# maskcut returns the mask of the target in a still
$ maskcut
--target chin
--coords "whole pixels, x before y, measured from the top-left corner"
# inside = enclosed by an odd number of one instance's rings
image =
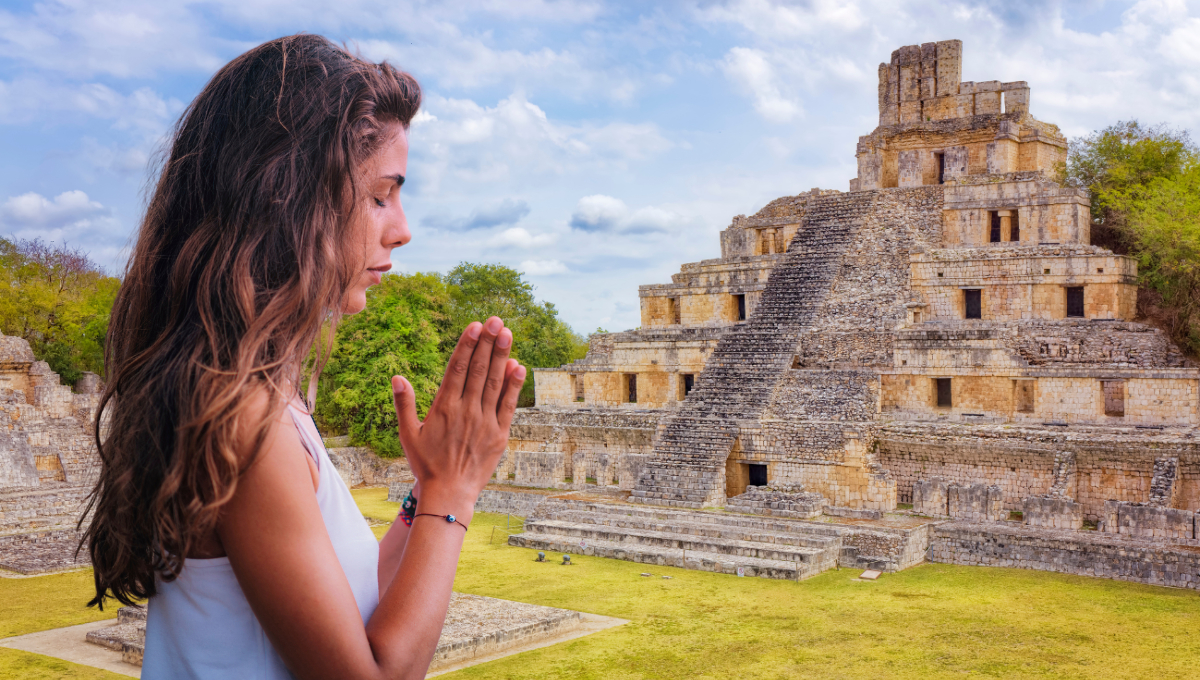
[[[342,308],[342,314],[346,316],[354,315],[364,310],[366,306],[366,294],[365,290],[356,290],[349,293]]]

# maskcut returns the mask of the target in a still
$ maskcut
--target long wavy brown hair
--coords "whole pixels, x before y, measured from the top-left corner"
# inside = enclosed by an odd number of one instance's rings
[[[113,309],[105,353],[108,384],[102,398],[95,432],[103,468],[88,505],[94,516],[84,535],[93,562],[96,594],[89,604],[102,607],[109,597],[127,605],[156,594],[156,577],[169,581],[178,576],[186,556],[214,529],[221,509],[234,495],[238,480],[262,444],[270,419],[276,417],[300,384],[304,364],[324,323],[336,325],[346,290],[361,275],[362,255],[347,247],[361,190],[357,174],[364,161],[417,113],[422,95],[416,80],[386,63],[369,63],[317,35],[295,35],[268,42],[240,56],[219,71],[186,110],[175,127]],[[273,397],[265,415],[247,416],[250,395],[265,387]],[[247,443],[235,433],[255,432],[250,456],[239,458]],[[328,352],[317,350],[316,370]]]

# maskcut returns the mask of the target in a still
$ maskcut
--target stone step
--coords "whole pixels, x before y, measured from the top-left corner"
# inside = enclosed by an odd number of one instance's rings
[[[786,531],[770,530],[761,526],[749,526],[727,525],[699,520],[682,521],[678,520],[614,515],[600,515],[577,511],[559,511],[531,521],[554,521],[581,525],[588,524],[612,528],[630,529],[668,533],[672,535],[693,538],[711,538],[754,542],[763,544],[795,546],[823,549],[837,547],[839,540],[838,536],[798,531]]]
[[[554,537],[579,544],[596,542],[681,549],[705,553],[737,557],[747,557],[770,560],[819,564],[829,562],[831,567],[835,562],[840,548],[840,541],[832,541],[821,547],[811,547],[745,540],[698,536],[667,531],[657,531],[627,527],[615,527],[591,524],[582,524],[551,520],[532,520],[525,523],[524,534],[533,536]]]
[[[562,536],[532,534],[527,533],[509,536],[509,545],[546,551],[618,559],[639,563],[729,574],[736,574],[740,566],[745,576],[792,580],[801,580],[815,576],[834,566],[836,561],[828,563],[795,562],[703,552],[658,546],[604,541],[589,542],[586,548],[581,550],[578,542]]]

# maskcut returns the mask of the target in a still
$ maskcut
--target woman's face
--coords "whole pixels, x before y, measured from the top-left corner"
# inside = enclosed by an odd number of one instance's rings
[[[396,125],[394,134],[364,165],[363,184],[365,191],[357,210],[358,222],[354,231],[361,236],[363,249],[362,272],[347,292],[342,314],[353,315],[366,308],[366,288],[380,283],[383,273],[391,268],[391,251],[409,242],[411,238],[405,214],[401,205],[400,191],[405,179],[408,155],[407,132],[402,126]]]

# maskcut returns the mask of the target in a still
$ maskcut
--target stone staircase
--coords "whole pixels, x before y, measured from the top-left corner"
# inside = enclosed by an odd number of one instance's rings
[[[838,527],[768,518],[732,515],[712,512],[697,512],[557,499],[541,504],[533,517],[526,520],[523,533],[509,536],[510,545],[554,552],[620,559],[640,563],[730,574],[737,574],[739,567],[746,576],[794,580],[802,580],[836,567],[843,556],[843,540]],[[851,563],[857,564],[857,554],[852,548],[847,555]]]
[[[86,636],[86,641],[121,652],[123,661],[141,667],[144,653],[145,640],[146,610],[145,606],[127,606],[119,608],[117,623],[106,627],[89,632]]]
[[[665,418],[656,435],[653,456],[642,472],[633,494],[633,501],[657,505],[697,508],[721,503],[725,497],[723,470],[738,431],[738,421],[757,419],[769,401],[774,387],[789,367],[802,329],[811,324],[838,270],[843,253],[873,209],[877,192],[861,192],[813,198],[783,261],[773,269],[756,310],[749,320],[724,334],[679,412]]]

